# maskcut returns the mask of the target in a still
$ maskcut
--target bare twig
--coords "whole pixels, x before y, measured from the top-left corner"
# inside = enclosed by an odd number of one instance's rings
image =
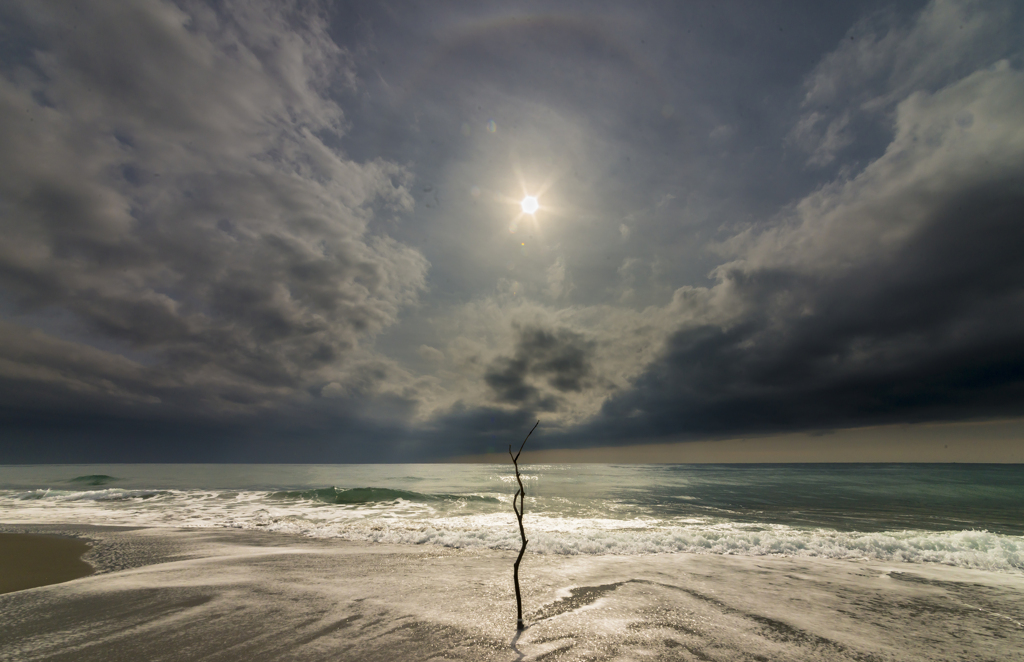
[[[511,447],[509,444],[509,453],[515,466],[516,476],[519,487],[513,499],[513,508],[517,518],[522,541],[522,545],[514,565],[514,581],[517,605],[517,630],[523,630],[525,626],[522,615],[522,604],[519,580],[519,566],[525,552],[528,541],[526,537],[522,519],[524,510],[525,489],[522,482],[518,466],[518,459],[526,442],[539,424],[539,419],[523,441],[519,450],[513,457]],[[518,509],[516,503],[518,497],[519,503]]]

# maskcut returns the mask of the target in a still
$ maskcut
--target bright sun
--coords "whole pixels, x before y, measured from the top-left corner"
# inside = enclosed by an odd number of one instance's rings
[[[521,208],[524,213],[533,215],[539,208],[539,204],[537,198],[533,196],[525,196],[521,202]]]

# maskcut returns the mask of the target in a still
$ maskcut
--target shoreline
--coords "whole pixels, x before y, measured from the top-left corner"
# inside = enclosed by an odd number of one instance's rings
[[[82,558],[90,551],[91,543],[80,539],[45,533],[0,533],[0,595],[69,581],[92,575],[96,569]]]
[[[383,660],[680,659],[897,660],[1024,660],[1024,652],[1014,645],[1024,634],[1024,576],[936,565],[811,558],[751,557],[687,554],[572,556],[525,555],[521,570],[526,630],[516,634],[511,551],[352,542],[250,530],[93,527],[86,525],[19,525],[16,529],[34,534],[71,534],[95,541],[89,557],[98,571],[77,581],[0,595],[0,610],[11,617],[0,621],[1,660],[104,660],[113,658],[158,660]]]

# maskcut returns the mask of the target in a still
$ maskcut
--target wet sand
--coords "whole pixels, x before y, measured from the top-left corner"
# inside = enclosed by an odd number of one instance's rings
[[[526,554],[522,568],[526,631],[516,634],[511,572],[515,551],[457,550],[432,546],[395,546],[312,539],[257,531],[214,529],[104,529],[85,527],[36,527],[34,531],[83,535],[96,542],[89,556],[99,572],[79,580],[0,596],[0,660],[80,662],[84,660],[354,661],[433,660],[780,660],[807,661],[1024,660],[1024,576],[933,565],[823,559],[675,554],[636,556],[563,556]]]
[[[87,542],[79,539],[40,534],[0,533],[0,594],[69,581],[92,574],[94,570],[92,566],[83,560],[82,556],[88,552],[90,547]]]

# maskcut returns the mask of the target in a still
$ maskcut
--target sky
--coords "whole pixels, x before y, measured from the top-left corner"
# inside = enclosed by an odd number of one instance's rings
[[[904,460],[939,458],[927,449],[954,444],[957,458],[1005,459],[1024,446],[1024,6],[1013,1],[847,2],[336,2],[105,0],[10,0],[0,5],[0,462],[417,462],[504,452],[539,420],[534,449],[614,458],[685,461],[687,449],[732,448],[786,447],[785,461],[857,459],[862,438]],[[976,431],[1000,425],[1003,451],[971,456]]]

